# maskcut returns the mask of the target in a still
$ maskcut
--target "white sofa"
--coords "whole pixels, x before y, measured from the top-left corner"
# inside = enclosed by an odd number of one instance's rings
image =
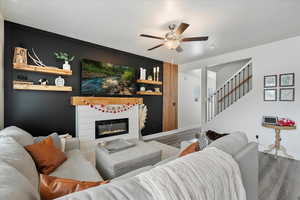
[[[11,200],[40,200],[39,189],[39,175],[35,166],[34,162],[28,152],[22,147],[28,145],[33,144],[34,138],[27,132],[17,127],[11,126],[0,131],[0,199]],[[78,149],[79,145],[77,140],[67,142],[65,147],[66,151],[67,160],[53,172],[49,175],[63,178],[67,178],[85,181],[99,181],[103,180],[102,178],[94,166],[88,161],[84,157]]]

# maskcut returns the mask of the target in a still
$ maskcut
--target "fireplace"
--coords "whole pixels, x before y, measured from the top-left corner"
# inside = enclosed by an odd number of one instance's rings
[[[95,121],[95,137],[96,139],[106,137],[121,135],[130,133],[129,132],[129,119],[127,118],[123,118],[121,119],[103,120],[99,121]]]

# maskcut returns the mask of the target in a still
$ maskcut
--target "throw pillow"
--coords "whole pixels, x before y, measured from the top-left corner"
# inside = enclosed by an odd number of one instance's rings
[[[35,162],[39,172],[47,175],[54,171],[57,167],[59,167],[67,158],[63,152],[60,149],[56,148],[53,142],[52,137],[47,137],[46,139],[42,140],[42,141],[31,145],[25,146],[25,148],[30,154]]]
[[[180,157],[187,155],[191,153],[193,153],[197,151],[198,151],[198,142],[194,142],[196,143],[193,143],[188,146],[182,151],[181,152],[179,156]]]
[[[33,144],[33,137],[27,132],[26,131],[15,126],[10,126],[0,131],[0,136],[7,136],[11,137],[17,142],[21,145],[24,146],[28,145]]]
[[[55,146],[59,149],[63,151],[62,148],[61,140],[58,134],[57,133],[53,133],[48,136],[43,136],[35,137],[34,139],[34,143],[36,143],[40,142],[48,137],[52,137],[52,141],[53,140]]]
[[[39,178],[35,163],[29,153],[25,150],[23,146],[16,142],[13,138],[9,137],[0,136],[0,160],[5,162],[13,167],[17,170],[24,176],[25,176],[32,185],[36,188],[38,188]],[[0,175],[2,173],[1,169],[0,171]]]
[[[76,192],[93,187],[108,183],[109,181],[90,182],[74,180],[75,179],[69,179],[59,178],[54,176],[50,176],[42,174],[40,174],[40,193],[42,200],[51,200],[71,193]]]

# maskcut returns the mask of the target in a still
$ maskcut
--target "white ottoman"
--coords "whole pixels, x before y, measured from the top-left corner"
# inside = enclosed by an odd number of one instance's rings
[[[104,179],[112,179],[116,177],[120,176],[131,171],[145,166],[152,165],[156,164],[157,162],[161,161],[161,150],[154,147],[150,144],[141,141],[137,141],[135,146],[118,152],[112,153],[107,153],[101,146],[97,146],[96,151],[96,167],[99,172]]]

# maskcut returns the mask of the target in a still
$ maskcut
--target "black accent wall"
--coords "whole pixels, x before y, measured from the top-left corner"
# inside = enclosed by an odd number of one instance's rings
[[[21,25],[5,21],[5,49],[4,53],[5,59],[4,75],[5,109],[5,126],[15,125],[28,131],[34,136],[47,135],[53,132],[57,132],[61,134],[68,133],[75,135],[75,107],[70,104],[70,100],[71,96],[80,96],[80,60],[84,58],[116,64],[131,66],[138,68],[143,67],[151,71],[153,67],[160,66],[160,80],[162,80],[162,71],[163,63],[160,61],[101,46],[56,34]],[[73,92],[29,91],[13,90],[13,80],[16,80],[19,75],[26,75],[29,81],[33,81],[37,82],[40,78],[45,78],[49,80],[50,84],[54,84],[54,79],[59,76],[40,73],[29,72],[14,70],[12,64],[14,48],[20,46],[29,49],[34,48],[39,57],[46,65],[61,67],[63,63],[55,59],[53,53],[59,51],[67,52],[76,57],[71,66],[73,72],[73,76],[64,76],[66,84],[73,87]],[[162,112],[163,96],[144,96],[144,102],[148,107],[148,116],[145,129],[141,132],[144,136],[162,131]]]

